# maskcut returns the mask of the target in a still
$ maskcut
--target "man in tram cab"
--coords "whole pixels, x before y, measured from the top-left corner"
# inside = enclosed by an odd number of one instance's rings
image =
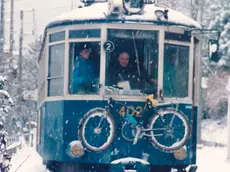
[[[130,85],[128,87],[130,90],[130,86],[132,90],[138,82],[140,83],[144,80],[151,84],[156,84],[156,80],[148,76],[147,72],[143,70],[140,71],[140,77],[139,75],[136,68],[130,64],[130,58],[129,54],[125,51],[121,51],[123,52],[120,52],[117,59],[117,63],[109,68],[108,76],[109,80],[109,85],[117,85],[122,87],[122,86],[118,84],[126,82],[128,81]]]
[[[74,66],[72,84],[73,88],[73,92],[74,94],[79,93],[87,94],[91,93],[95,91],[95,90],[96,89],[91,86],[96,83],[97,78],[96,73],[96,68],[94,62],[91,60],[89,58],[91,52],[91,48],[89,43],[81,43],[78,48],[78,55],[76,58],[75,64]]]

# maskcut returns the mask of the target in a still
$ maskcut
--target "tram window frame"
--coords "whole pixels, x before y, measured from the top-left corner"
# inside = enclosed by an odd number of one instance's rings
[[[49,42],[52,43],[65,40],[65,31],[59,31],[61,32],[56,32],[49,35]]]
[[[191,42],[191,33],[187,31],[185,31],[184,34],[178,33],[169,32],[165,32],[165,40],[172,40],[177,41],[179,40],[183,42]]]
[[[82,39],[89,38],[100,38],[101,36],[101,29],[87,29],[83,30],[69,30],[69,37],[68,35],[69,39],[84,38]]]
[[[65,50],[65,43],[63,42],[64,43],[54,44],[49,46],[48,61],[48,67],[47,86],[47,95],[48,97],[55,96],[63,96],[64,94],[64,68]],[[54,51],[50,50],[54,47],[57,47],[55,52],[53,56],[52,53]],[[56,62],[56,64],[52,64],[52,66],[51,67],[51,62]],[[62,50],[62,53],[64,54],[59,54],[61,53],[57,50]],[[57,60],[57,59],[60,60],[58,65],[56,65],[58,61]],[[55,72],[51,69],[56,69]],[[56,73],[57,71],[61,73],[57,74]],[[57,57],[62,57],[60,58],[55,58]],[[54,59],[51,58],[54,56]],[[58,84],[57,82],[58,80]],[[63,48],[60,48],[61,47]]]
[[[96,88],[91,88],[90,91],[84,91],[82,90],[75,93],[74,94],[73,87],[73,73],[74,69],[76,66],[76,57],[79,55],[78,48],[80,44],[85,43],[89,45],[91,50],[90,57],[89,57],[92,63],[93,62],[95,69],[96,74],[95,75],[95,83],[92,84],[99,84],[100,78],[100,70],[101,52],[101,41],[99,38],[97,41],[88,39],[79,39],[79,41],[75,41],[77,39],[73,39],[74,41],[70,41],[69,44],[69,62],[68,67],[69,65],[68,78],[68,93],[71,95],[97,95],[99,94],[99,90]]]
[[[38,64],[40,71],[39,69],[38,72],[38,103],[39,103],[44,99],[46,95],[45,94],[45,86],[46,76],[45,78],[46,74],[45,71],[46,70],[41,70],[42,68],[44,69],[44,66],[46,66],[46,59],[45,57],[46,53],[45,55],[46,49],[47,49],[45,45],[47,44],[45,43],[42,45],[44,46],[42,50],[41,51],[40,56],[38,60]]]
[[[163,74],[163,92],[165,97],[173,97],[184,98],[189,96],[189,81],[190,67],[189,69],[190,56],[189,51],[190,53],[190,47],[185,45],[178,45],[165,43],[164,45],[164,49]],[[175,59],[172,59],[175,61],[170,62],[166,60],[170,54],[175,54]],[[179,60],[181,63],[183,58],[183,63],[179,64]],[[172,80],[171,85],[170,87],[170,81],[168,80]],[[181,69],[188,69],[185,71],[179,69]],[[168,72],[165,70],[168,70],[169,74],[165,74]],[[175,63],[175,66],[172,66],[173,63]],[[172,81],[173,82],[175,83],[173,85]],[[182,89],[183,90],[185,91],[183,93]],[[167,62],[168,62],[170,63],[166,63]]]
[[[158,80],[158,72],[159,50],[159,30],[152,30],[129,28],[131,29],[125,28],[121,29],[117,28],[107,28],[107,39],[113,42],[114,41],[115,46],[115,50],[114,51],[110,53],[106,53],[106,63],[105,84],[107,85],[111,85],[110,81],[108,80],[109,76],[111,73],[108,71],[114,63],[118,63],[117,58],[120,52],[124,52],[122,51],[128,52],[130,59],[131,66],[136,66],[136,61],[134,57],[136,58],[136,52],[131,50],[135,48],[136,47],[130,48],[123,49],[125,48],[123,47],[121,42],[123,41],[123,46],[124,44],[127,48],[127,45],[131,45],[135,46],[134,45],[133,39],[135,41],[138,57],[141,64],[141,71],[146,71],[147,75],[151,75],[152,79]],[[130,84],[131,87],[128,94],[140,96],[142,96],[143,95],[137,92],[135,94],[135,90],[141,90],[145,88],[150,87],[148,83],[146,82],[140,84],[142,85],[134,85]],[[122,37],[120,41],[118,40],[120,39],[114,36],[114,38],[111,33],[116,34],[114,31],[116,31],[118,35],[119,34],[127,34],[125,33],[131,34],[131,38],[130,39],[126,38],[122,40]],[[153,44],[152,47],[146,47],[149,46],[149,42],[147,41],[152,41]],[[132,38],[132,31],[136,32],[135,33],[134,38]],[[131,43],[125,43],[125,41],[131,41]],[[147,53],[147,49],[152,52]],[[126,95],[125,91],[124,93],[123,91],[122,95]],[[148,37],[147,38],[147,34],[152,35]],[[152,56],[152,61],[151,60],[150,53]],[[119,47],[117,47],[117,44],[119,44]],[[145,87],[143,88],[139,88],[143,86]],[[152,62],[153,61],[154,61],[153,65]]]

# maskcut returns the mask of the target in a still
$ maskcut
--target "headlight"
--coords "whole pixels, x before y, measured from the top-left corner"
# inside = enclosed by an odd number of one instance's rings
[[[187,154],[186,147],[185,146],[173,152],[174,157],[178,160],[184,160],[186,158]]]
[[[84,155],[84,149],[80,141],[73,141],[69,144],[70,146],[70,151],[71,155],[75,157],[79,157]]]

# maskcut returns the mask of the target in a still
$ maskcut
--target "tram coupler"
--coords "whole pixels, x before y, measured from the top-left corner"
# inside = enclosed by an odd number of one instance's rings
[[[190,167],[188,172],[196,172],[197,168],[198,168],[197,165],[194,165],[190,166]]]
[[[133,170],[131,171],[142,172],[149,172],[150,170],[150,164],[148,162],[144,162],[144,163],[140,161],[129,160],[128,158],[123,158],[125,159],[119,160],[120,159],[113,161],[110,165],[110,172],[123,172]]]

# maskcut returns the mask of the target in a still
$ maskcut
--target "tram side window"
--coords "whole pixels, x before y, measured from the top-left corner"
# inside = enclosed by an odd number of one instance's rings
[[[98,89],[94,87],[92,86],[99,83],[100,60],[100,42],[83,42],[79,43],[75,42],[74,43],[70,43],[69,56],[69,93],[72,94],[97,94],[98,90]]]
[[[156,86],[158,75],[158,40],[158,31],[131,30],[127,30],[111,29],[108,32],[108,39],[114,43],[115,47],[114,51],[111,53],[107,53],[106,62],[106,85],[117,85],[122,87],[128,90],[137,90],[150,89]]]
[[[163,84],[163,88],[164,96],[169,97],[187,97],[188,95],[188,86],[189,66],[189,47],[184,46],[174,45],[165,44],[164,61],[164,67]]]
[[[64,60],[65,48],[65,44],[57,44],[49,47],[49,63],[48,76],[47,81],[48,79],[48,96],[62,96],[63,94],[63,88],[64,64]]]

